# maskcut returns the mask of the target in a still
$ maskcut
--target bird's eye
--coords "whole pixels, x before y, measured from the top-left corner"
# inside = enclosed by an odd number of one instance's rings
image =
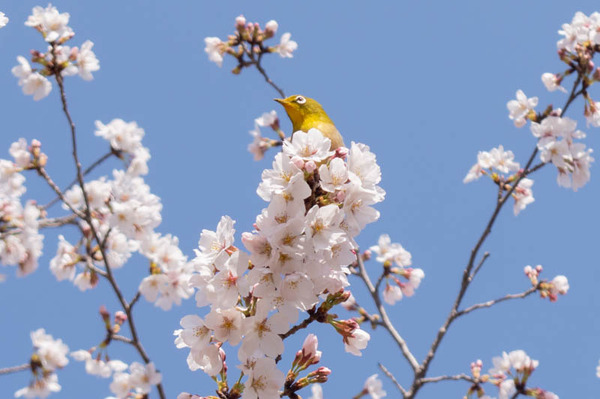
[[[303,104],[307,101],[306,100],[305,98],[301,96],[297,96],[295,100],[298,104]]]

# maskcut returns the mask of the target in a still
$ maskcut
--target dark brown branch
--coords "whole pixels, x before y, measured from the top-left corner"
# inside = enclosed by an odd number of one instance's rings
[[[314,312],[307,318],[300,323],[296,325],[289,330],[285,333],[279,335],[282,339],[282,340],[294,334],[301,329],[303,329],[309,326],[312,322],[316,321],[316,320],[318,316],[317,312]]]

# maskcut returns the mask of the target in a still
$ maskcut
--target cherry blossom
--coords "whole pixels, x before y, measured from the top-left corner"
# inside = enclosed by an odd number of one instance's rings
[[[284,33],[281,37],[280,42],[278,46],[276,46],[277,51],[282,58],[290,58],[294,57],[292,53],[296,50],[298,46],[297,42],[290,40],[292,34],[288,32],[289,33]]]

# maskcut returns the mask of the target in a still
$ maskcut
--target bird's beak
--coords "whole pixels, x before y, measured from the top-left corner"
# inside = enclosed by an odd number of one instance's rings
[[[285,104],[285,100],[283,99],[276,98],[273,100],[283,105]]]

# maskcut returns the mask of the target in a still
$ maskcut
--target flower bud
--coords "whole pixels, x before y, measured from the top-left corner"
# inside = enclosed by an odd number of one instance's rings
[[[246,24],[246,19],[243,15],[239,15],[235,20],[235,25],[236,29],[241,30],[243,30]]]
[[[266,23],[265,28],[265,38],[269,38],[274,36],[277,31],[278,27],[278,23],[274,20],[271,20]]]
[[[313,173],[317,168],[317,166],[315,162],[311,160],[310,160],[306,162],[304,166],[305,166],[305,170],[309,173]]]
[[[122,325],[127,319],[127,315],[122,311],[117,311],[115,314],[115,322],[120,325]]]

